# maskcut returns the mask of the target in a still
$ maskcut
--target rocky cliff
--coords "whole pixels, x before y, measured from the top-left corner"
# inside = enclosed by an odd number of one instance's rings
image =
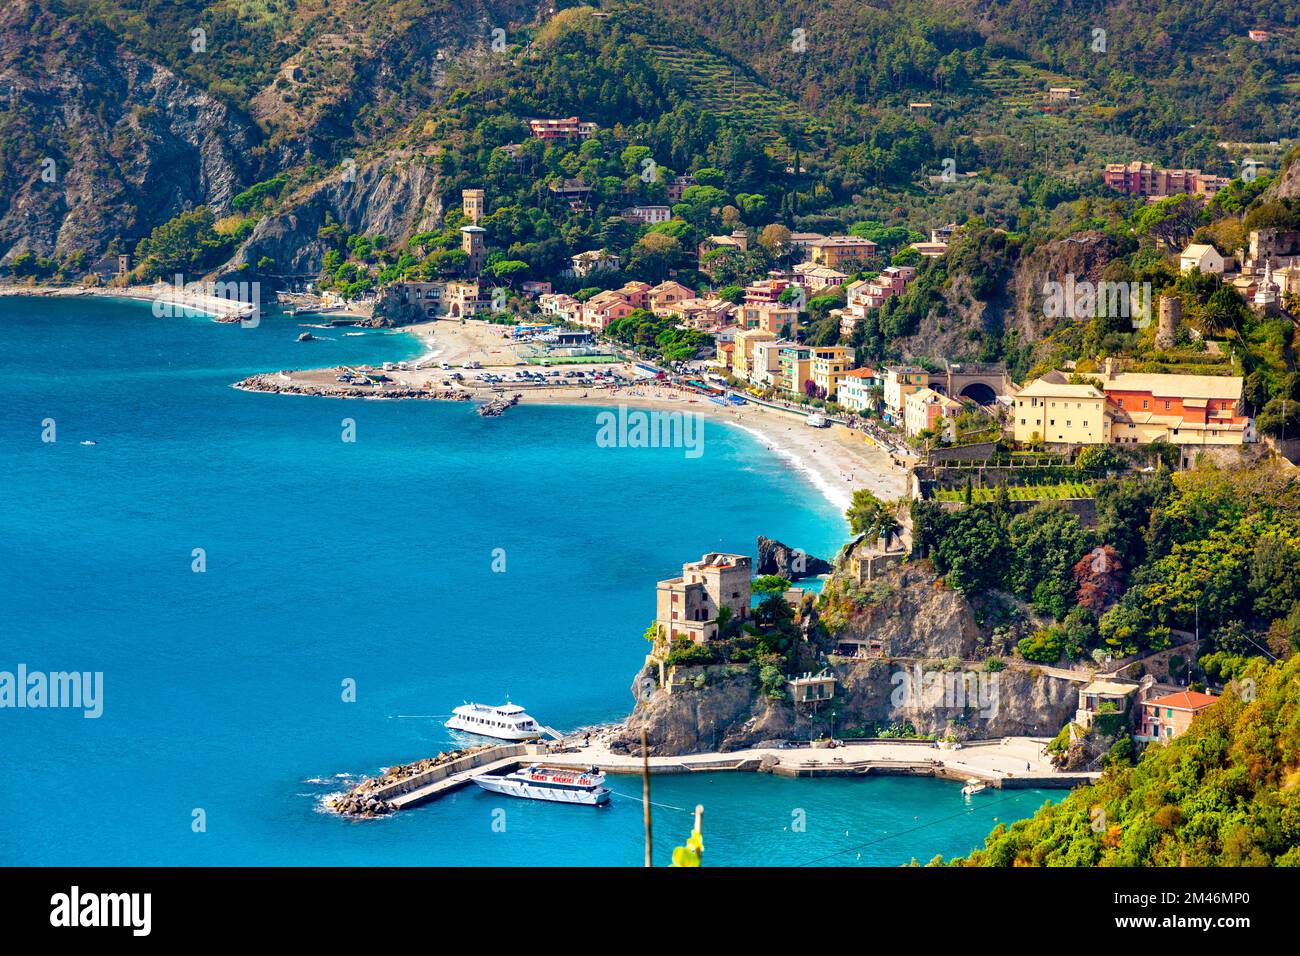
[[[1016,662],[989,671],[973,607],[922,562],[906,564],[862,586],[853,581],[850,561],[841,561],[815,608],[804,607],[802,660],[816,660],[837,678],[833,700],[795,704],[786,690],[764,686],[759,666],[750,662],[672,668],[668,687],[659,687],[656,667],[638,673],[633,686],[644,691],[615,744],[634,750],[644,728],[653,753],[665,755],[720,750],[735,750],[781,740],[805,740],[829,735],[864,736],[911,731],[921,735],[975,739],[1014,735],[1052,736],[1074,715],[1082,679]],[[827,654],[845,641],[879,642],[880,656],[848,658]]]
[[[918,734],[961,739],[982,739],[1016,735],[1053,736],[1075,714],[1080,683],[1036,669],[1016,666],[992,674],[969,666],[945,669],[936,662],[878,659],[836,663],[828,669],[838,679],[834,700],[796,705],[788,699],[772,700],[762,690],[756,665],[716,665],[677,668],[670,691],[661,688],[639,703],[613,742],[616,749],[638,750],[641,730],[645,728],[652,755],[673,755],[712,751],[730,751],[788,740],[807,740],[833,735],[841,737],[872,736],[908,728]]]
[[[435,225],[443,213],[436,172],[428,155],[397,150],[357,167],[345,166],[323,181],[312,184],[285,200],[280,211],[261,220],[227,266],[234,270],[246,263],[254,268],[264,256],[275,264],[266,270],[280,275],[317,274],[329,244],[318,238],[318,231],[330,220],[342,224],[351,232],[400,238]]]
[[[222,213],[241,186],[255,177],[255,162],[250,157],[261,136],[249,118],[168,70],[123,48],[101,32],[91,32],[52,12],[39,0],[13,0],[0,9],[0,261],[25,251],[62,257],[76,252],[101,253],[114,236],[141,236],[187,207],[205,204]]]

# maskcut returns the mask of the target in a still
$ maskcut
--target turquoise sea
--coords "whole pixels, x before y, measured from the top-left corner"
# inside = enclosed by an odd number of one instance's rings
[[[744,432],[709,423],[698,459],[673,449],[597,448],[595,409],[531,407],[485,421],[465,406],[332,400],[242,393],[228,386],[250,372],[412,357],[422,346],[406,334],[321,332],[322,341],[298,344],[296,321],[279,315],[248,329],[195,318],[155,318],[146,303],[0,297],[0,671],[102,671],[105,712],[93,721],[72,710],[0,710],[0,864],[318,864],[637,865],[642,860],[640,807],[621,795],[606,809],[541,805],[466,790],[425,808],[380,821],[348,822],[319,811],[320,799],[350,779],[451,746],[441,721],[463,700],[518,701],[546,724],[568,729],[624,716],[653,610],[654,582],[709,549],[752,552],[759,533],[829,556],[847,534],[842,517],[796,473]],[[1048,796],[1042,792],[989,794],[964,802],[955,783],[902,779],[790,781],[760,775],[655,778],[656,840],[662,861],[689,830],[688,807],[704,804],[707,865],[894,864],[969,851],[999,819],[1026,817]],[[611,778],[616,792],[640,795],[633,778]],[[342,442],[343,419],[355,420],[356,442]],[[197,548],[205,552],[206,572],[191,570]],[[343,682],[355,681],[356,702],[344,702]],[[495,549],[504,551],[506,572],[493,572]]]

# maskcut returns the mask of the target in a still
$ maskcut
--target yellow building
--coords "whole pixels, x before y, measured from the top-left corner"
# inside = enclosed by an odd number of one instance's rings
[[[738,379],[749,382],[753,373],[754,347],[756,343],[774,341],[778,338],[775,334],[764,329],[748,329],[735,332],[731,374]]]
[[[1020,442],[1095,444],[1108,442],[1109,430],[1105,393],[1092,384],[1055,383],[1041,378],[1024,387],[1016,396],[1013,421],[1013,437]]]
[[[782,391],[794,394],[802,394],[805,390],[805,383],[811,380],[812,370],[812,349],[807,346],[791,345],[787,344],[779,353],[779,369],[777,385]]]
[[[1242,377],[1118,372],[1117,363],[1109,358],[1090,383],[1069,384],[1061,372],[1054,372],[1027,385],[1015,396],[1012,432],[1016,441],[1073,444],[1142,444],[1163,440],[1176,445],[1238,445],[1256,440],[1252,419],[1242,411]]]
[[[896,424],[902,421],[906,395],[929,386],[929,374],[925,369],[915,366],[886,366],[884,370],[883,383],[884,413],[886,420]]]
[[[827,346],[812,348],[811,378],[815,385],[821,390],[824,397],[831,400],[835,397],[840,381],[854,366],[855,349],[844,346]]]

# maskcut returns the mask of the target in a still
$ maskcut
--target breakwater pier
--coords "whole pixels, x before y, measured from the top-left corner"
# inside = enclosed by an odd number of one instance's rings
[[[651,775],[739,771],[768,773],[789,777],[863,776],[885,774],[933,777],[958,781],[977,780],[995,789],[1070,788],[1095,781],[1097,772],[1059,772],[1043,754],[1046,738],[1011,737],[992,740],[967,742],[958,748],[941,748],[931,741],[877,740],[846,742],[833,748],[813,746],[763,747],[729,752],[650,757],[647,761]],[[369,778],[331,802],[330,807],[343,815],[373,817],[416,807],[470,784],[474,776],[485,773],[503,774],[532,763],[578,770],[596,766],[608,774],[640,774],[644,766],[642,756],[610,751],[601,738],[576,745],[567,740],[555,744],[533,743],[490,745],[447,753],[406,766],[389,768],[383,776]]]

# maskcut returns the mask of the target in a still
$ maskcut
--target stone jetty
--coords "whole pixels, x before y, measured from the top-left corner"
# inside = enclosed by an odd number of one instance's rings
[[[385,768],[382,774],[364,779],[348,791],[327,801],[325,806],[343,816],[366,818],[381,817],[401,808],[401,802],[388,799],[420,785],[431,776],[445,777],[448,771],[459,770],[464,763],[477,764],[472,758],[493,756],[487,752],[501,749],[498,745],[486,744],[481,746],[438,753],[435,757],[421,759],[409,764]]]
[[[310,381],[294,377],[288,373],[263,373],[253,375],[234,384],[235,388],[246,391],[341,398],[386,399],[418,399],[452,401],[468,401],[471,397],[469,393],[455,388],[418,385],[397,385],[390,382],[379,382],[375,384],[360,384],[353,382]]]

